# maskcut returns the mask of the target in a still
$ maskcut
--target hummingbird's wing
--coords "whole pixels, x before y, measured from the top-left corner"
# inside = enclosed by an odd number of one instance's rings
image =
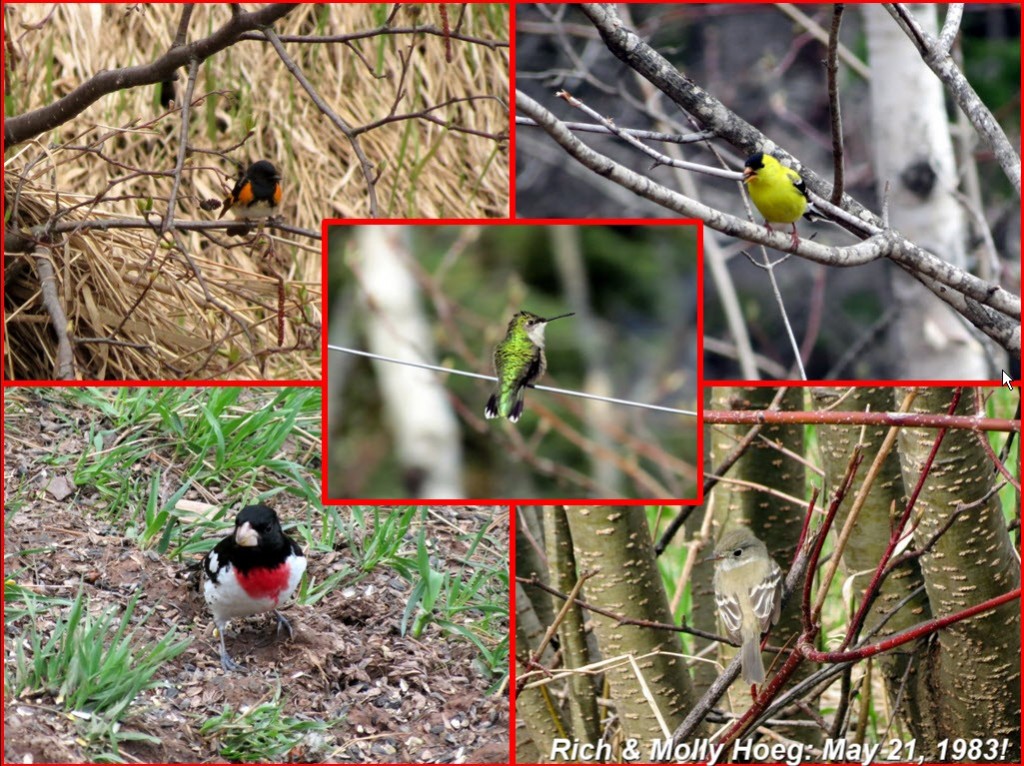
[[[512,395],[514,399],[509,419],[512,423],[517,422],[523,412],[526,387],[533,384],[543,373],[546,365],[543,349],[538,349],[534,355],[523,377],[516,381]]]

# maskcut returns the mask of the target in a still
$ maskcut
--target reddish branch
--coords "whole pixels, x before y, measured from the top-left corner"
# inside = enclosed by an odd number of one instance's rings
[[[893,570],[890,565],[896,546],[903,535],[919,495],[923,488],[948,429],[957,418],[952,417],[960,400],[962,389],[956,389],[949,408],[922,469],[901,516],[893,528],[887,548],[880,560],[871,584],[867,588],[857,613],[852,621],[839,651],[818,651],[813,644],[821,630],[816,617],[810,610],[810,584],[812,577],[808,576],[803,595],[802,616],[803,628],[795,649],[787,658],[779,672],[768,682],[743,716],[733,724],[718,742],[726,746],[739,737],[766,708],[804,660],[820,663],[841,663],[856,662],[920,639],[952,624],[978,615],[1020,598],[1021,592],[1019,588],[947,616],[926,621],[880,641],[848,650],[844,650],[857,635],[886,575]],[[810,557],[808,572],[816,572],[822,548],[821,542],[830,527],[839,504],[850,488],[861,457],[856,451],[852,457],[841,489],[837,492]],[[967,418],[975,423],[979,419]]]
[[[1021,432],[1021,422],[1006,419],[924,413],[873,412],[793,411],[727,411],[705,410],[703,414],[705,423],[718,424],[740,424],[781,423],[785,424],[895,426],[922,428],[957,428],[981,431]]]
[[[985,433],[978,432],[976,435],[983,450],[991,460],[996,469],[1015,489],[1018,494],[1021,492],[1021,484],[1019,480],[1011,474],[1000,457],[996,455]]]
[[[915,505],[948,429],[959,426],[973,429],[1018,430],[1019,424],[989,419],[953,416],[960,399],[962,389],[957,389],[946,415],[920,417],[895,413],[714,412],[711,422],[802,422],[805,414],[814,422],[842,422],[854,424],[866,421],[861,415],[874,415],[876,423],[939,427],[928,457],[898,522],[894,525],[888,545],[839,651],[819,651],[813,646],[821,628],[811,606],[812,573],[806,577],[802,594],[802,629],[795,648],[786,658],[781,668],[762,689],[749,710],[729,728],[719,742],[727,746],[749,728],[775,698],[804,660],[828,664],[856,662],[920,639],[952,624],[978,615],[1020,598],[1020,588],[947,616],[927,621],[878,642],[845,650],[858,634],[866,614],[886,575],[891,572],[895,548],[904,534]],[[785,594],[789,594],[796,585],[794,573],[805,561],[809,574],[817,571],[825,536],[831,527],[840,505],[851,489],[863,456],[858,448],[851,456],[843,481],[833,497],[826,515],[807,553],[801,541],[796,559],[787,578]],[[738,673],[738,663],[734,662],[712,686],[674,733],[673,741],[685,740]],[[858,417],[823,417],[834,415],[852,415]],[[807,516],[813,513],[813,502]]]
[[[438,5],[438,9],[442,22],[442,26],[445,45],[445,57],[447,63],[452,63],[453,57],[451,38],[451,32],[446,5],[442,3]]]
[[[848,462],[846,473],[839,487],[834,493],[823,523],[819,529],[813,542],[810,557],[809,572],[814,573],[817,569],[826,536],[830,529],[841,505],[851,489],[858,470],[863,460],[862,450],[858,447],[853,452]],[[815,632],[814,623],[817,615],[812,615],[811,598],[811,593],[814,577],[809,575],[804,581],[801,614],[804,633]],[[809,518],[813,509],[813,503],[806,516]]]
[[[1021,588],[1013,590],[956,613],[927,621],[882,640],[877,643],[851,650],[831,652],[818,650],[802,637],[797,648],[800,654],[812,662],[825,663],[849,662],[862,660],[924,637],[952,624],[962,621],[997,608],[1020,598]]]
[[[766,685],[761,693],[742,717],[738,719],[718,742],[727,748],[767,706],[804,660],[820,663],[838,663],[859,661],[924,637],[952,624],[978,615],[1020,598],[1021,588],[1009,592],[945,617],[927,621],[874,644],[843,652],[821,652],[812,645],[818,631],[815,626],[811,634],[804,632],[798,640],[796,650],[791,653],[780,670]]]
[[[929,453],[922,467],[916,484],[911,493],[901,516],[891,531],[889,543],[877,566],[871,582],[865,591],[859,608],[840,647],[844,648],[849,645],[857,636],[866,617],[867,612],[880,590],[883,581],[888,573],[887,566],[904,534],[904,530],[932,468],[948,429],[942,427],[936,435]],[[951,415],[955,412],[963,393],[962,389],[956,389],[946,413]]]

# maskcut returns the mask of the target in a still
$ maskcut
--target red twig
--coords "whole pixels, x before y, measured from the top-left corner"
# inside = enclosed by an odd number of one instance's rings
[[[929,475],[934,462],[948,429],[941,427],[934,439],[932,447],[923,465],[916,484],[909,497],[903,513],[891,532],[888,545],[878,564],[870,584],[864,592],[862,601],[841,645],[844,649],[856,638],[887,573],[887,566],[903,534],[908,520]],[[954,392],[950,405],[947,409],[948,414],[955,412],[964,390],[958,387]]]
[[[1020,598],[1022,589],[1018,588],[953,614],[930,620],[891,636],[877,643],[847,651],[818,651],[805,637],[801,637],[798,647],[799,653],[811,661],[822,663],[835,663],[862,660],[920,638],[957,622],[965,620]]]
[[[817,569],[826,536],[831,527],[838,512],[840,506],[851,489],[858,470],[863,460],[863,450],[858,446],[851,455],[843,481],[832,497],[825,519],[818,531],[808,565],[808,575],[805,580],[803,592],[802,617],[804,631],[807,635],[812,629],[816,632],[817,615],[812,615],[811,604],[811,593],[813,582],[813,574]]]
[[[447,8],[446,4],[442,3],[437,6],[441,18],[445,47],[445,58],[447,63],[453,62],[453,56],[451,40],[451,32]]]
[[[1004,431],[1021,432],[1021,423],[1015,420],[969,416],[958,416],[929,413],[867,412],[844,411],[840,412],[820,411],[734,411],[704,410],[704,422],[712,424],[748,424],[771,423],[776,424],[897,426],[921,428],[958,428],[982,431]]]

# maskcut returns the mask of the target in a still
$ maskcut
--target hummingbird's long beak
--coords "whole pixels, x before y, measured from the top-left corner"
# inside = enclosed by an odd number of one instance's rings
[[[570,312],[568,313],[549,318],[544,320],[545,323],[549,323],[557,319],[573,316],[575,312]]]

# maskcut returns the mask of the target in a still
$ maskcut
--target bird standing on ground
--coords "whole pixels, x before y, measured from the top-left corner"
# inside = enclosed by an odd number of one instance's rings
[[[759,152],[750,156],[745,163],[743,178],[755,206],[764,218],[767,231],[772,232],[771,223],[789,223],[792,227],[792,244],[795,249],[799,242],[795,223],[802,216],[813,222],[822,214],[811,203],[803,180],[797,172],[781,163],[770,155]]]
[[[278,633],[283,626],[292,637],[292,629],[286,618],[278,612],[278,607],[290,597],[296,589],[306,568],[306,559],[300,547],[283,532],[277,513],[266,505],[253,505],[243,508],[236,518],[234,531],[204,557],[203,566],[205,576],[204,595],[220,634],[221,663],[225,670],[235,670],[241,668],[226,652],[224,632],[229,620],[273,610],[278,620]]]

